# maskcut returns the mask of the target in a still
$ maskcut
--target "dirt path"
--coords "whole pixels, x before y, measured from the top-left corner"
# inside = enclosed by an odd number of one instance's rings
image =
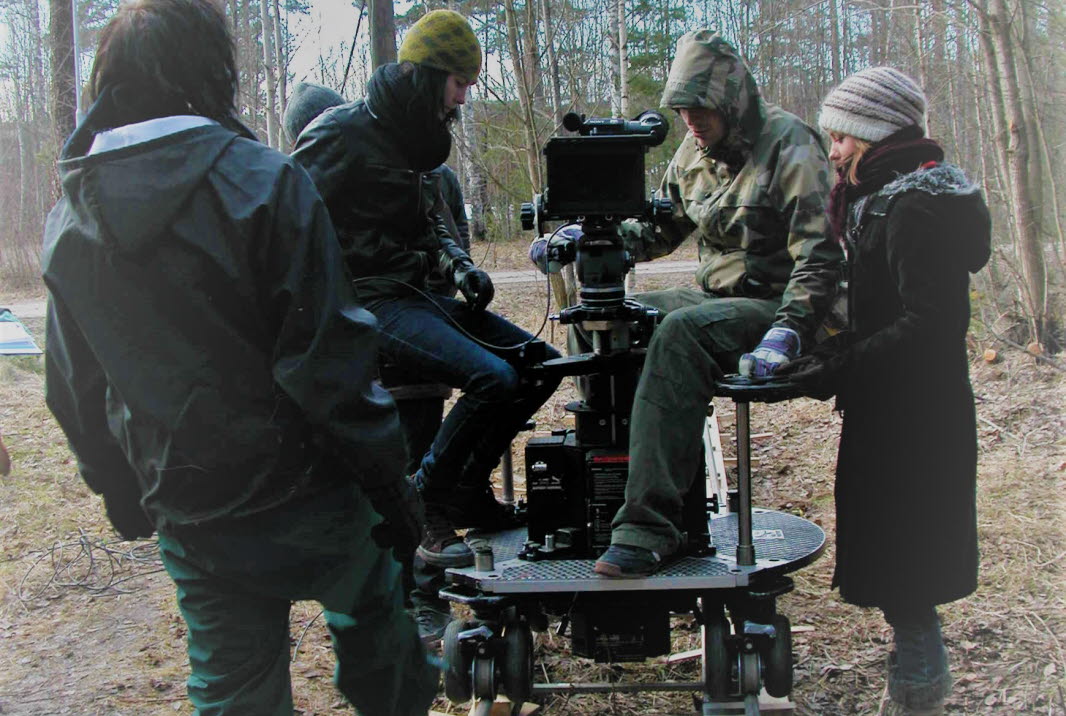
[[[639,265],[637,271],[640,276],[650,276],[679,273],[692,274],[698,266],[698,262],[692,261],[657,261]],[[519,269],[515,270],[499,270],[489,273],[494,285],[508,285],[540,282],[544,280],[543,274],[534,269]],[[19,319],[30,318],[44,318],[46,309],[46,299],[34,299],[8,302],[3,306],[10,309]]]
[[[44,405],[40,361],[30,358],[0,359],[0,425],[14,461],[13,474],[0,480],[0,715],[97,714],[124,716],[186,714],[184,628],[174,602],[173,586],[153,560],[150,541],[139,545],[148,552],[128,554],[131,545],[115,542],[99,501],[81,482],[62,435]],[[978,593],[941,609],[957,682],[948,713],[973,715],[1036,714],[1066,716],[1066,581],[1063,568],[1066,552],[1066,377],[1023,354],[1006,354],[993,366],[974,358],[972,369],[979,420],[979,527],[983,560]],[[820,560],[794,574],[797,590],[781,599],[780,607],[801,630],[794,635],[796,714],[834,716],[873,713],[884,686],[884,661],[891,635],[879,613],[845,605],[829,587],[834,560],[831,546]],[[771,434],[755,446],[755,503],[764,507],[793,512],[824,526],[832,545],[834,522],[832,473],[840,422],[827,403],[799,400],[752,410],[752,432]],[[313,604],[299,603],[292,612],[293,687],[299,715],[348,713],[330,683],[333,661],[327,633]],[[536,637],[537,680],[572,681],[699,679],[697,663],[666,666],[659,662],[608,667],[571,656],[568,641],[550,632]],[[688,695],[615,695],[546,700],[543,714],[676,714],[692,712]],[[492,308],[533,330],[543,318],[543,302],[527,286],[502,284]],[[538,429],[570,426],[564,406],[574,392],[566,385],[537,413]],[[674,652],[695,648],[698,635],[687,618],[675,619]],[[94,551],[96,590],[76,549],[85,541],[111,548],[115,554]],[[661,288],[685,280],[682,274],[649,275],[638,271],[638,290]],[[731,443],[731,410],[725,402],[719,406],[724,443]],[[463,715],[468,709],[438,699],[436,710]],[[514,444],[515,466],[522,466],[523,439]],[[40,339],[43,320],[29,319],[27,326]],[[548,338],[560,345],[563,331],[546,329]],[[970,350],[976,357],[985,346],[975,339]]]

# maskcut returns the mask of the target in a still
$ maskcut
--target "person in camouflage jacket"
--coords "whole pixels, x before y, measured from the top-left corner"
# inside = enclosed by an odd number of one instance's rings
[[[670,253],[691,236],[699,242],[698,288],[678,288],[639,294],[636,299],[667,314],[652,338],[634,401],[630,443],[630,470],[625,503],[613,521],[612,545],[594,566],[598,574],[625,578],[651,573],[680,548],[682,500],[702,460],[700,434],[716,379],[737,370],[748,376],[764,376],[814,343],[814,335],[835,296],[843,252],[827,236],[826,206],[831,176],[826,153],[817,133],[797,117],[763,101],[751,73],[737,51],[720,36],[706,29],[685,34],[679,41],[661,104],[676,110],[690,129],[668,167],[659,192],[673,203],[672,215],[656,224],[628,221],[621,228],[626,249],[639,262]]]

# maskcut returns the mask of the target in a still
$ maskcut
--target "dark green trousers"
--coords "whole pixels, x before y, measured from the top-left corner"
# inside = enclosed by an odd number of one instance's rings
[[[188,650],[191,670],[187,693],[200,716],[292,716],[293,705],[289,673],[290,653],[289,610],[292,601],[311,600],[321,602],[336,656],[335,684],[362,716],[392,716],[425,715],[437,691],[439,672],[428,660],[413,623],[404,610],[399,567],[390,552],[381,550],[370,536],[370,528],[381,520],[357,486],[347,485],[295,500],[265,513],[219,525],[160,532],[159,545],[164,565],[176,584],[179,605],[188,627]]]
[[[635,300],[660,309],[665,315],[652,338],[634,400],[630,434],[630,467],[625,502],[613,521],[612,543],[643,547],[668,556],[680,547],[683,499],[700,467],[702,456],[702,431],[716,380],[728,373],[736,373],[739,357],[757,344],[772,321],[781,300],[713,297],[697,289],[677,288],[634,295]]]

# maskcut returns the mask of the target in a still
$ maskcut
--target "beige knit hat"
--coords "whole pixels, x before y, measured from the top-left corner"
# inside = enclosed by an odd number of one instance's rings
[[[836,132],[876,143],[909,126],[917,126],[926,132],[926,98],[920,87],[913,79],[893,68],[883,66],[870,68],[846,77],[825,99],[819,117],[819,125],[828,132]]]
[[[480,71],[482,63],[481,47],[469,23],[463,15],[449,10],[435,10],[425,15],[413,25],[406,35],[399,50],[398,57],[399,62],[408,61],[442,70],[462,77],[468,81],[474,80]]]

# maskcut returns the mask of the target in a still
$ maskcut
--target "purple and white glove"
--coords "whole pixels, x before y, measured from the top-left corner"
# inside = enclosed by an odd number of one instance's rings
[[[583,234],[579,225],[573,224],[562,227],[551,236],[539,237],[532,242],[529,248],[529,257],[541,272],[546,274],[557,273],[567,264],[573,262],[576,257],[576,251],[577,243]]]
[[[791,329],[782,327],[772,327],[764,336],[753,352],[742,355],[738,366],[740,375],[747,378],[759,378],[771,376],[779,366],[793,360],[799,355],[801,348],[801,341],[799,335]]]

